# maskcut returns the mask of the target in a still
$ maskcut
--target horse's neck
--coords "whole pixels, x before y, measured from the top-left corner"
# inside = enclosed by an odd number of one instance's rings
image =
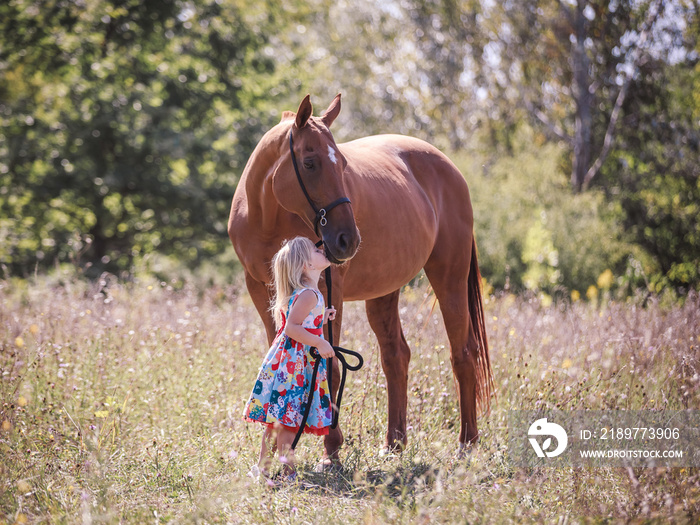
[[[242,181],[245,185],[246,198],[249,216],[253,224],[262,224],[263,232],[275,229],[280,208],[272,189],[272,180],[271,175],[279,159],[276,153],[276,145],[261,142],[254,151],[249,160],[242,176]]]

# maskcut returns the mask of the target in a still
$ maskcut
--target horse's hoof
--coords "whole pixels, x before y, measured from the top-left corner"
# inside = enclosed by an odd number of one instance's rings
[[[472,455],[475,451],[476,445],[475,443],[468,444],[464,443],[459,443],[457,454],[457,459],[467,459],[471,460]]]
[[[380,449],[378,454],[380,458],[390,459],[396,457],[398,457],[397,450],[386,446]]]
[[[337,472],[341,470],[342,466],[339,460],[332,460],[328,458],[323,458],[314,468],[314,472],[319,473]]]

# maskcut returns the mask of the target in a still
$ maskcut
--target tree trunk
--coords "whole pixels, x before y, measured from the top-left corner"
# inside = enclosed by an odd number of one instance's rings
[[[592,126],[591,103],[592,97],[589,88],[589,60],[585,50],[586,28],[586,20],[583,12],[586,2],[579,0],[575,14],[575,25],[576,41],[574,45],[573,56],[574,83],[572,91],[574,95],[576,108],[575,123],[573,161],[571,180],[574,191],[581,191],[585,177],[588,171],[591,157],[591,144]]]

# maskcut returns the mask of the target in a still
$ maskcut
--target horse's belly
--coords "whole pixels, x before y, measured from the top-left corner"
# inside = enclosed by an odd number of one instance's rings
[[[424,263],[415,265],[409,269],[403,269],[404,271],[400,268],[388,275],[384,275],[377,281],[376,276],[362,271],[356,272],[349,271],[344,281],[343,290],[343,297],[344,301],[367,300],[385,296],[399,289],[415,277],[422,268]]]
[[[358,220],[358,226],[362,239],[360,248],[355,256],[348,264],[348,270],[345,276],[343,287],[344,300],[365,300],[384,296],[395,291],[406,284],[419,273],[424,266],[433,249],[437,233],[437,226],[432,214],[426,215],[415,215],[408,220],[400,221],[395,225],[383,224],[379,222],[365,225]]]

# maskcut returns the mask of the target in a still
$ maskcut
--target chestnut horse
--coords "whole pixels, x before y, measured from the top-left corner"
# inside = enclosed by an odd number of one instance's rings
[[[397,135],[372,136],[337,145],[329,129],[340,110],[340,94],[320,117],[312,117],[313,109],[307,94],[296,113],[284,112],[280,123],[265,134],[249,158],[233,198],[228,227],[229,236],[245,271],[247,289],[264,323],[270,344],[276,334],[270,311],[270,260],[283,241],[301,234],[315,240],[321,237],[332,266],[332,296],[337,312],[334,344],[338,345],[343,301],[365,300],[368,321],[378,340],[388,396],[388,425],[386,448],[402,448],[406,443],[407,386],[410,350],[402,331],[398,306],[400,289],[424,269],[439,302],[450,345],[451,359],[461,414],[460,449],[478,440],[477,410],[487,411],[493,386],[485,328],[470,195],[465,179],[452,162],[436,148],[421,140]],[[324,438],[325,461],[337,459],[343,436],[339,426]],[[337,393],[339,377],[337,359],[333,359],[333,396]]]

